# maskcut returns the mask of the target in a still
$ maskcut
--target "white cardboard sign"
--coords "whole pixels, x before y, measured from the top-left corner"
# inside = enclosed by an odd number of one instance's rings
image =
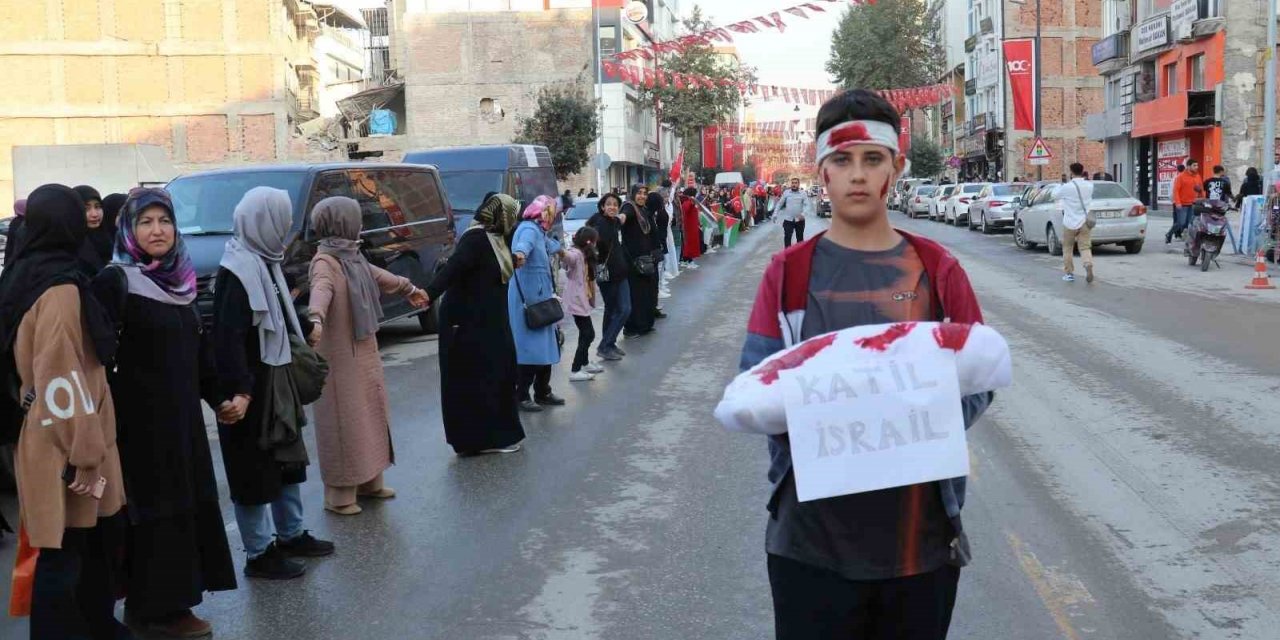
[[[940,480],[968,475],[969,462],[954,351],[941,350],[918,356],[869,358],[851,361],[837,368],[814,371],[802,367],[780,373],[797,491],[800,502]]]

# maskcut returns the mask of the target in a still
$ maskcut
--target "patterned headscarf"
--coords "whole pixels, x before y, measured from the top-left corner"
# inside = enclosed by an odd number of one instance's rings
[[[503,284],[507,284],[514,272],[513,258],[507,240],[513,235],[517,222],[517,215],[519,204],[515,199],[505,194],[494,194],[487,198],[476,213],[471,226],[468,230],[477,229],[484,231],[499,267]]]
[[[196,298],[196,274],[175,219],[171,196],[162,188],[136,188],[131,190],[120,212],[114,248],[114,263],[123,266],[128,277],[130,293],[163,302],[181,305],[190,304]],[[141,213],[152,206],[160,206],[167,212],[174,227],[174,244],[164,256],[155,259],[146,252],[136,234],[136,226]]]
[[[545,214],[549,209],[554,215],[555,209],[555,202],[553,198],[545,195],[541,195],[528,205],[524,211],[522,217],[525,220],[531,220],[537,222],[545,231],[550,228],[552,221],[546,219]]]
[[[473,227],[481,227],[488,233],[498,235],[505,239],[511,237],[518,222],[519,203],[513,198],[506,194],[495,194],[488,197],[475,214],[472,224]]]

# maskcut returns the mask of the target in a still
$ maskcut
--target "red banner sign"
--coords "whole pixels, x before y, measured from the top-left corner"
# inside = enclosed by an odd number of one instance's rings
[[[718,128],[713,126],[703,128],[702,139],[702,166],[710,168],[718,166],[719,152]]]
[[[900,123],[899,150],[902,155],[908,155],[911,148],[912,121],[910,116],[902,116]]]
[[[734,169],[737,159],[737,142],[735,138],[731,136],[725,136],[723,140],[723,151],[720,165],[723,170],[730,171]]]
[[[1033,39],[1005,40],[1003,47],[1006,69],[1010,82],[1010,89],[1014,106],[1014,130],[1035,131],[1035,108],[1038,97],[1035,93],[1035,43]]]

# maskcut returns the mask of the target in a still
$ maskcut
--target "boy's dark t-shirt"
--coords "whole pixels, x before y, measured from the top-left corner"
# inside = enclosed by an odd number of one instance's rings
[[[1228,178],[1216,176],[1205,181],[1204,184],[1207,199],[1212,200],[1216,200],[1229,201],[1233,199],[1231,186]]]
[[[850,580],[879,580],[927,573],[941,567],[948,559],[951,528],[935,482],[799,503],[793,473],[788,473],[779,489],[776,515],[768,522],[766,546],[767,552],[833,571]],[[859,325],[935,320],[930,286],[920,258],[905,238],[897,247],[880,253],[846,249],[823,237],[815,249],[809,284],[809,298],[802,328],[802,339]]]

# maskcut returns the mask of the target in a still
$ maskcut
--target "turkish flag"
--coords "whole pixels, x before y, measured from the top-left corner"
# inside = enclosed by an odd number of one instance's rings
[[[1031,39],[1005,40],[1003,47],[1006,69],[1010,82],[1010,90],[1014,106],[1014,130],[1035,131],[1035,110],[1037,98],[1035,91],[1036,70],[1035,65],[1035,41]]]

